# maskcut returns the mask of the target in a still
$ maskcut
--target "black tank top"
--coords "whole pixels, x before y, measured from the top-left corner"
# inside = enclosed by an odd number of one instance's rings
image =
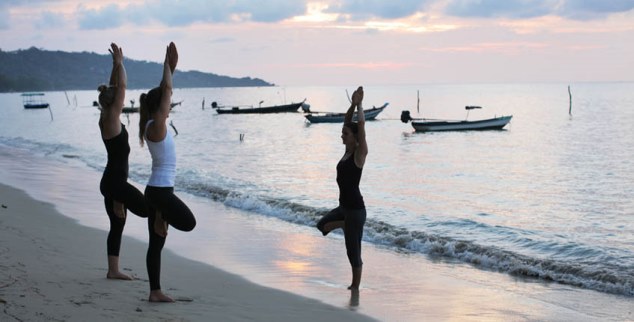
[[[339,202],[340,206],[351,209],[365,209],[363,198],[359,189],[359,185],[362,173],[362,168],[357,167],[354,161],[354,153],[345,160],[341,161],[337,164],[337,181],[340,193],[339,198]]]
[[[112,180],[127,180],[128,176],[128,157],[130,152],[130,148],[128,140],[128,133],[124,125],[122,124],[121,133],[113,138],[103,140],[105,146],[107,151],[108,161],[104,172],[103,177]]]

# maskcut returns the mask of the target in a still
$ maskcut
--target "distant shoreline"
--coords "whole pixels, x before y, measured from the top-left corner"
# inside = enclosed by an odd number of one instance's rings
[[[99,84],[108,83],[112,61],[110,55],[104,55],[86,52],[74,52],[48,51],[32,47],[28,49],[7,52],[0,50],[0,92],[64,91],[73,90],[87,90],[96,89]],[[234,77],[192,70],[188,71],[175,70],[174,81],[177,88],[222,87],[264,87],[275,86],[275,84],[261,79],[247,76],[243,77]],[[162,63],[125,59],[124,62],[128,77],[127,89],[145,89],[157,86],[161,73]]]

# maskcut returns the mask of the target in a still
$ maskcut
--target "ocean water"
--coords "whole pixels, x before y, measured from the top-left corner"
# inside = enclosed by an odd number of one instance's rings
[[[568,84],[525,84],[437,85],[365,87],[365,108],[389,102],[388,108],[374,121],[366,123],[369,151],[360,187],[369,213],[363,241],[394,253],[418,254],[454,263],[464,263],[478,269],[629,297],[634,296],[634,83],[582,83],[572,85],[572,116],[569,112]],[[176,189],[264,218],[272,217],[292,224],[288,227],[311,227],[324,212],[337,205],[338,191],[335,179],[335,165],[345,150],[340,139],[341,124],[308,124],[300,112],[262,115],[220,115],[210,108],[212,100],[221,105],[267,105],[307,100],[313,111],[345,111],[348,105],[345,87],[272,87],[266,88],[207,88],[174,90],[173,101],[183,101],[169,116],[175,130],[178,161]],[[46,92],[51,110],[23,110],[19,93],[0,94],[0,144],[55,159],[72,160],[100,174],[107,159],[97,126],[99,111],[91,105],[97,96],[97,91]],[[502,131],[415,133],[410,125],[399,121],[401,110],[409,110],[414,117],[460,119],[467,117],[464,105],[481,105],[484,109],[469,111],[469,120],[513,114],[511,123]],[[149,151],[138,144],[138,114],[121,117],[130,134],[130,178],[138,183],[146,183],[150,169]],[[142,91],[128,91],[127,100],[137,99]],[[417,91],[420,95],[420,105],[417,111]]]

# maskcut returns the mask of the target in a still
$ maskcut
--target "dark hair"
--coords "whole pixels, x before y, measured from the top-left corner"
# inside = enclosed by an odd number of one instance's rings
[[[116,94],[116,88],[117,87],[104,85],[103,84],[98,87],[98,91],[100,92],[98,97],[99,105],[100,105],[102,109],[110,108],[114,101]]]
[[[155,87],[147,93],[142,93],[140,96],[140,106],[139,113],[140,111],[139,128],[139,137],[141,146],[143,147],[146,124],[149,120],[151,115],[159,110],[162,94],[161,87]]]
[[[354,122],[345,122],[343,126],[347,127],[351,130],[354,135],[358,134],[358,123]]]

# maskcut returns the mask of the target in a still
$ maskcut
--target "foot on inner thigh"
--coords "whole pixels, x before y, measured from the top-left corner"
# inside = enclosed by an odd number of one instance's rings
[[[118,218],[125,219],[126,217],[126,211],[125,206],[124,204],[117,201],[113,201],[113,210],[115,214]]]
[[[163,220],[161,212],[156,211],[156,217],[154,223],[154,230],[156,234],[164,238],[167,236],[168,225],[167,222]]]

